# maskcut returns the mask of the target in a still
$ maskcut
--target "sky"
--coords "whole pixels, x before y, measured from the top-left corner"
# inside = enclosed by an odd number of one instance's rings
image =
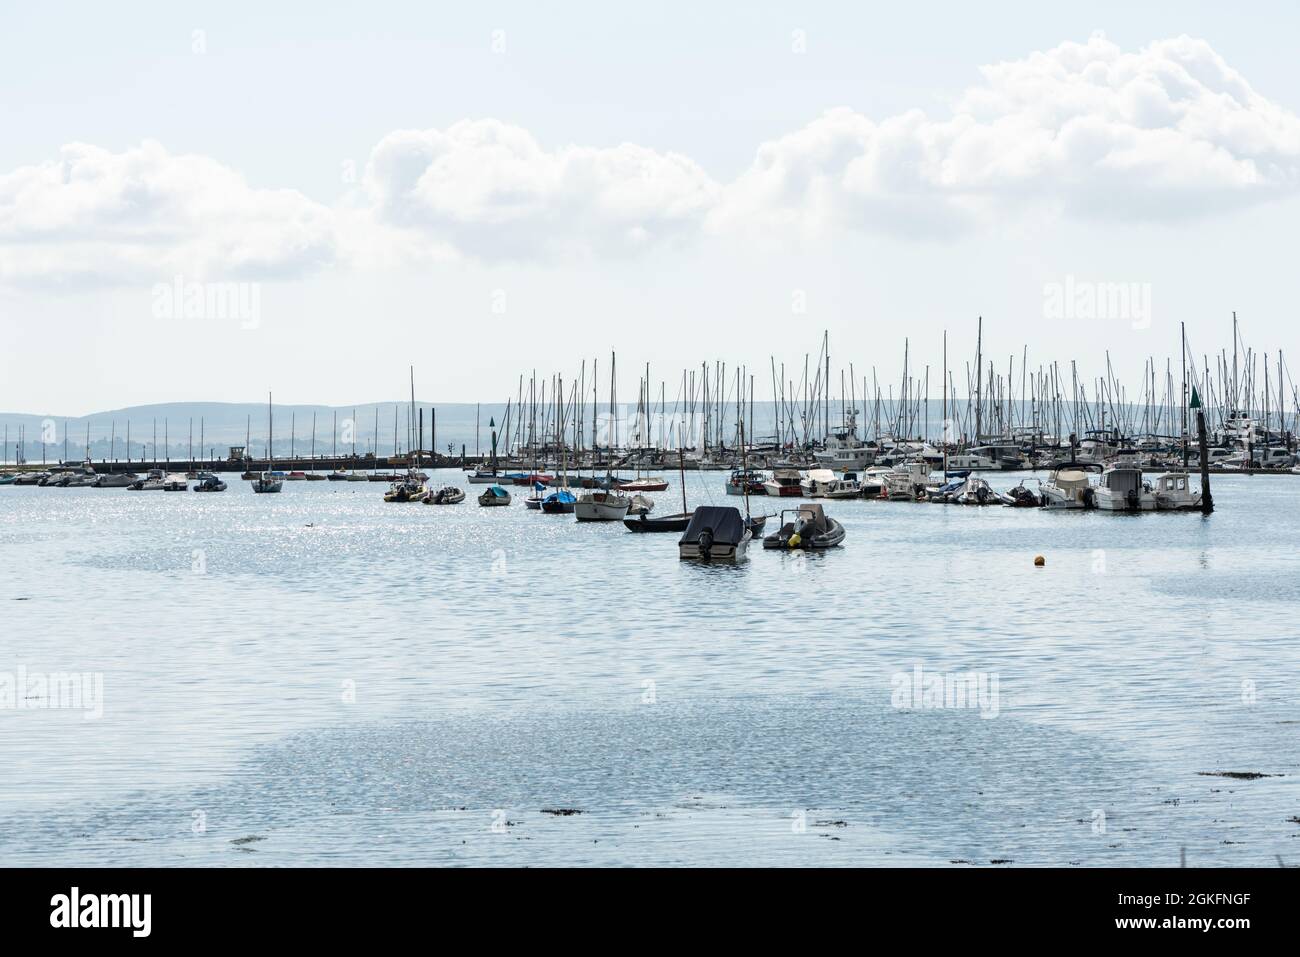
[[[771,395],[771,361],[798,368],[828,332],[833,369],[899,383],[906,339],[913,373],[941,369],[944,342],[961,393],[982,315],[986,360],[1077,363],[1085,379],[1112,367],[1136,388],[1148,358],[1177,367],[1182,322],[1194,355],[1230,349],[1234,310],[1246,344],[1263,354],[1292,348],[1296,297],[1294,224],[1300,211],[1300,65],[1294,4],[1252,3],[1249,14],[1213,3],[969,4],[560,4],[258,4],[30,4],[5,10],[0,65],[0,410],[72,415],[159,401],[276,401],[341,405],[404,397],[413,365],[419,394],[434,401],[505,401],[525,374],[577,376],[581,361],[618,355],[620,401],[632,400],[647,362],[656,383],[715,360],[753,371],[757,396]]]

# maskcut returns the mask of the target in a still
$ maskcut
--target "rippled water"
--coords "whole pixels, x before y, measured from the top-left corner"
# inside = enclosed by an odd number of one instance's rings
[[[761,551],[734,568],[679,562],[673,535],[634,535],[621,527],[509,508],[383,504],[381,484],[288,483],[280,496],[255,496],[243,481],[219,495],[0,487],[0,672],[102,674],[103,714],[9,706],[0,711],[0,864],[924,864],[1172,864],[1268,865],[1300,862],[1300,638],[1299,477],[1214,477],[1215,515],[1063,513],[867,501],[828,503],[849,533],[843,549],[808,557]],[[997,680],[997,709],[895,707],[894,688],[919,666],[928,674],[979,672]],[[688,475],[691,503],[739,504],[722,494],[722,474]],[[681,506],[677,486],[654,496],[662,513]],[[1249,780],[1208,775],[1222,771],[1277,775]]]

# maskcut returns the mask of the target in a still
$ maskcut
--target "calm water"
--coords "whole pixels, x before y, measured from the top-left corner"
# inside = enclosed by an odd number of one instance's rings
[[[0,865],[77,864],[976,864],[1152,865],[1177,863],[1269,866],[1300,863],[1300,556],[1300,477],[1214,477],[1216,515],[1067,513],[858,501],[827,504],[849,531],[843,549],[809,557],[761,551],[735,568],[680,563],[673,535],[631,535],[619,524],[584,524],[523,509],[383,504],[378,483],[288,483],[280,496],[257,496],[236,477],[223,495],[0,487],[0,675],[84,672],[102,676],[102,717],[89,721],[83,708],[0,710]],[[996,707],[895,708],[895,686],[922,673],[981,673],[997,687]],[[691,503],[738,504],[722,494],[722,473],[688,475]],[[665,514],[681,506],[677,485],[653,496]],[[1210,775],[1222,771],[1274,774],[1249,781]]]

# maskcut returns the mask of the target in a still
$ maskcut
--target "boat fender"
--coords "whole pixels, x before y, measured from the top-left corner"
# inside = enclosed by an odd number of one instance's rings
[[[798,548],[802,540],[802,538],[798,532],[793,532],[788,540],[787,544],[790,549]]]

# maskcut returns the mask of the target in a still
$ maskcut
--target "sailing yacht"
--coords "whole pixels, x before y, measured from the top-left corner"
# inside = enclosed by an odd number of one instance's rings
[[[253,482],[253,492],[258,493],[281,493],[283,486],[283,474],[272,471],[273,459],[273,420],[271,394],[268,392],[268,440],[267,444],[268,462],[268,468],[259,475]]]

